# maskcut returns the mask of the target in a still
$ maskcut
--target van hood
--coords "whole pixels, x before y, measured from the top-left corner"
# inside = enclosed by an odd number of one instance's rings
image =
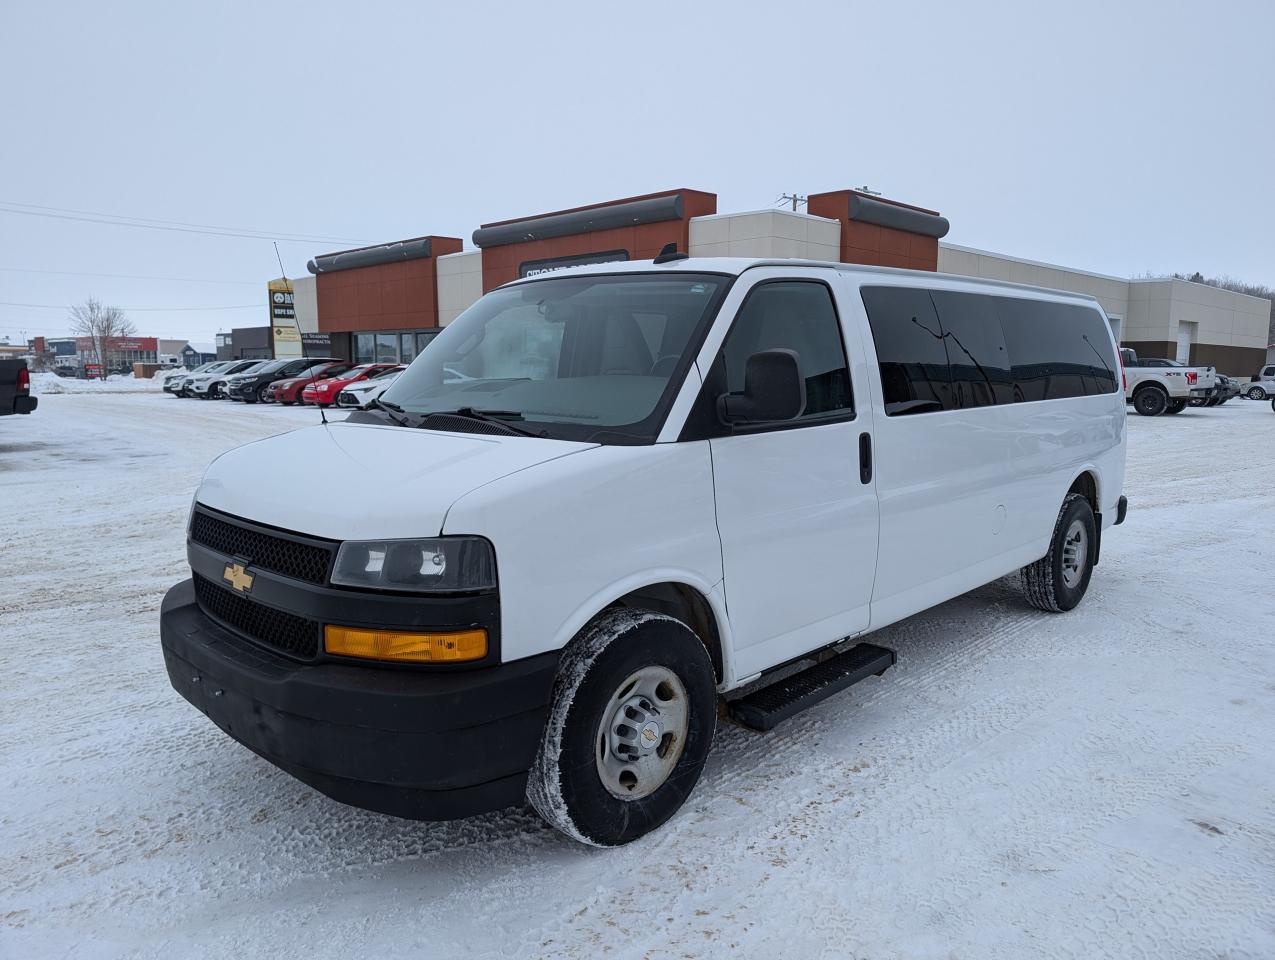
[[[536,465],[592,448],[597,444],[516,436],[490,436],[378,425],[338,423],[305,428],[241,446],[222,455],[209,466],[195,496],[199,503],[232,515],[295,532],[337,540],[425,537],[439,535],[448,510],[458,498],[482,485]]]

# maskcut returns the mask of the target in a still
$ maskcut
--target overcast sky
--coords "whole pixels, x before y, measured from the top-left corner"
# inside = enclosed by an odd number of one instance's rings
[[[937,209],[950,219],[953,243],[1122,276],[1191,269],[1275,285],[1275,2],[1254,2],[852,3],[388,3],[9,3],[0,3],[0,338],[66,333],[65,306],[92,295],[127,308],[140,333],[210,341],[215,330],[266,323],[265,282],[280,272],[269,240],[90,223],[77,211],[327,239],[279,244],[291,276],[315,253],[433,233],[466,239],[479,223],[682,186],[717,192],[720,213],[768,207],[783,192],[811,193],[866,184],[887,196]]]

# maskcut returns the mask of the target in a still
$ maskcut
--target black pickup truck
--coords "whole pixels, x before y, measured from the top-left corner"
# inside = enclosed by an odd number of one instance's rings
[[[0,416],[12,414],[28,414],[35,410],[38,404],[38,399],[30,395],[30,376],[24,360],[0,360]]]

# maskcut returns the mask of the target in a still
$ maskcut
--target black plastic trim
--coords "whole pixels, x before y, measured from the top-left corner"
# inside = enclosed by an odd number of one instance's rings
[[[939,215],[911,208],[899,206],[852,193],[849,198],[848,219],[936,238],[943,238],[950,231],[950,223],[946,218]]]
[[[1119,525],[1123,523],[1126,517],[1128,506],[1128,500],[1126,496],[1122,495],[1118,500],[1116,518],[1113,525]]]
[[[682,193],[668,195],[481,227],[473,231],[472,242],[480,249],[579,234],[681,219],[685,213]]]

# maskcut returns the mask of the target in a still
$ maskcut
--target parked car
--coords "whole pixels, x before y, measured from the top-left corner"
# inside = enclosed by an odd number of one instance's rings
[[[1240,394],[1240,384],[1232,378],[1217,373],[1215,389],[1209,397],[1193,396],[1189,402],[1190,406],[1218,406],[1224,404],[1229,400]]]
[[[1268,371],[1275,371],[1275,368],[1265,368],[1261,373],[1261,379],[1255,378],[1243,386],[1243,395],[1252,400],[1263,400],[1268,398],[1275,398],[1275,372],[1268,373]]]
[[[159,622],[170,683],[222,730],[317,790],[343,802],[412,819],[449,819],[529,801],[552,826],[600,847],[627,843],[665,823],[689,797],[705,765],[723,694],[736,721],[764,730],[852,683],[889,670],[895,653],[863,640],[865,634],[1019,570],[1027,603],[1057,613],[1080,604],[1100,556],[1100,537],[1125,518],[1126,409],[1109,321],[1092,297],[929,273],[791,260],[671,259],[577,268],[516,281],[487,294],[446,327],[367,413],[259,440],[216,458],[196,492],[188,528],[191,577],[168,591]]]
[[[398,377],[407,368],[404,366],[394,366],[364,381],[350,384],[339,391],[335,402],[337,407],[367,409]]]
[[[1213,367],[1188,367],[1176,361],[1159,358],[1140,358],[1131,348],[1122,348],[1120,352],[1124,375],[1126,399],[1140,415],[1151,416],[1180,413],[1193,398],[1207,399],[1215,395],[1216,373]]]
[[[342,389],[351,384],[364,382],[389,370],[403,369],[401,364],[379,362],[381,363],[367,363],[355,366],[335,376],[330,376],[317,382],[307,383],[301,395],[303,402],[325,406],[333,404]]]
[[[229,379],[226,386],[226,395],[233,400],[240,400],[250,403],[269,402],[268,390],[276,381],[302,375],[308,376],[310,370],[335,362],[340,362],[338,358],[328,358],[303,358],[281,359],[271,361],[252,371]]]
[[[1258,372],[1250,377],[1250,382],[1269,381],[1275,381],[1275,364],[1269,364],[1260,368]]]
[[[276,381],[272,384],[267,392],[267,401],[278,402],[284,405],[293,405],[301,401],[304,389],[309,385],[323,379],[341,374],[351,369],[355,365],[349,361],[333,361],[317,367],[313,367],[302,376],[296,376]]]
[[[217,399],[224,395],[225,385],[232,376],[248,374],[268,361],[250,359],[226,361],[216,365],[217,368],[187,378],[183,385],[183,395],[206,400]]]
[[[25,360],[6,360],[0,360],[0,416],[31,413],[38,407],[38,398],[30,396],[30,374]]]
[[[162,381],[162,388],[163,392],[178,396],[182,396],[183,385],[186,379],[192,376],[209,371],[220,363],[228,365],[229,361],[215,361],[200,365],[192,369],[179,369],[167,374]]]

